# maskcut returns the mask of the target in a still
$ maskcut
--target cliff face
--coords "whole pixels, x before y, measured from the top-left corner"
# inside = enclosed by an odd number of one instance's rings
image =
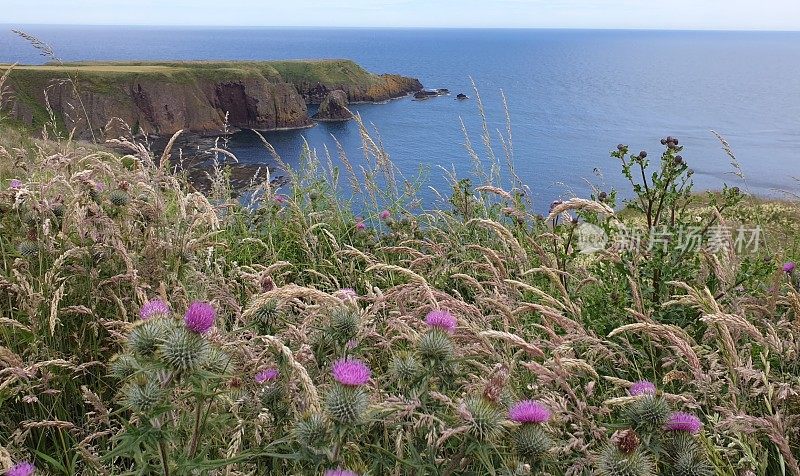
[[[418,91],[422,89],[422,85],[417,79],[388,74],[384,74],[376,77],[374,81],[367,84],[345,83],[336,84],[315,82],[317,83],[302,82],[295,85],[307,104],[321,104],[332,91],[340,90],[345,92],[349,103],[368,102],[381,102],[403,96],[409,93]]]
[[[318,121],[346,121],[353,118],[352,112],[347,108],[348,102],[346,93],[341,90],[335,90],[330,93],[322,102],[317,113],[312,118]]]
[[[180,129],[198,133],[214,134],[223,131],[226,118],[230,127],[263,130],[306,127],[312,125],[306,104],[318,104],[333,90],[343,90],[351,102],[388,100],[421,89],[419,81],[394,75],[376,75],[369,73],[351,61],[285,61],[248,63],[149,63],[73,64],[58,66],[17,66],[10,76],[12,100],[10,110],[12,117],[26,124],[39,126],[49,119],[48,103],[55,114],[57,122],[67,130],[75,129],[78,136],[89,136],[93,131],[97,137],[111,138],[120,135],[117,127],[105,127],[115,119],[121,119],[135,132],[154,135],[170,135]],[[6,69],[0,65],[0,74]]]

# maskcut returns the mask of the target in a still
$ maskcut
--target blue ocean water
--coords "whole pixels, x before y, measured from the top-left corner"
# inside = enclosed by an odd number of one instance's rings
[[[251,60],[307,58],[351,58],[374,73],[392,72],[419,78],[427,88],[444,87],[473,96],[471,77],[482,96],[491,131],[506,130],[501,89],[506,96],[513,129],[513,146],[517,173],[530,187],[539,208],[556,198],[586,194],[590,183],[606,188],[622,185],[617,163],[607,155],[620,142],[658,155],[661,136],[679,136],[699,189],[718,189],[724,182],[744,186],[733,174],[729,161],[711,130],[718,131],[730,142],[747,178],[747,190],[764,195],[776,195],[781,190],[798,191],[800,163],[800,32],[695,32],[673,31],[357,29],[121,27],[16,26],[50,43],[63,60]],[[475,99],[459,102],[451,96],[416,102],[408,98],[380,105],[354,105],[366,123],[374,125],[394,163],[411,177],[422,167],[431,185],[443,191],[447,188],[440,165],[465,177],[471,167],[462,132],[462,118],[477,150],[482,151],[480,118]],[[288,163],[296,163],[304,140],[320,151],[326,145],[333,150],[335,136],[354,161],[362,155],[356,124],[321,124],[306,130],[267,133],[267,138]],[[34,49],[11,33],[9,25],[0,31],[0,62],[43,62]],[[243,163],[270,163],[269,156],[253,137],[242,134],[234,138],[232,147]]]

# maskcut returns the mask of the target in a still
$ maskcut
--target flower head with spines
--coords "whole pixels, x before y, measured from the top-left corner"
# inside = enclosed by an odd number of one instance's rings
[[[352,471],[344,469],[338,468],[340,469],[330,469],[326,471],[325,470],[324,476],[359,476],[358,474]]]
[[[511,407],[509,411],[509,419],[515,422],[525,424],[538,424],[547,422],[550,418],[551,414],[549,409],[540,402],[532,400],[524,400],[518,402]]]
[[[140,317],[143,321],[151,318],[155,316],[160,316],[164,317],[169,316],[170,312],[169,305],[159,299],[153,299],[144,304],[140,309]]]
[[[358,295],[356,291],[352,288],[343,288],[336,291],[335,295],[340,299],[344,301],[353,301],[358,299]]]
[[[363,389],[371,377],[371,372],[368,366],[359,360],[355,359],[342,359],[334,362],[331,372],[337,383],[332,386],[326,397],[326,406],[333,420],[342,424],[351,424],[360,421],[368,406],[369,400],[368,393]]]
[[[336,381],[345,386],[351,386],[353,387],[365,385],[371,378],[371,371],[368,366],[359,360],[355,359],[342,359],[335,362],[332,367],[332,375]]]
[[[279,374],[278,370],[274,368],[265,369],[260,371],[255,375],[254,379],[257,384],[262,384],[276,380]]]
[[[25,461],[16,464],[8,470],[5,474],[7,476],[32,476],[35,471],[35,466],[29,462]]]
[[[656,395],[656,389],[655,385],[651,382],[647,380],[641,380],[634,383],[629,389],[629,393],[631,396],[650,395]]]
[[[430,328],[436,329],[440,329],[450,334],[454,334],[457,324],[457,320],[448,310],[433,310],[426,315],[425,322]]]
[[[208,303],[200,301],[193,301],[190,305],[185,314],[184,321],[187,329],[196,334],[203,334],[209,331],[214,326],[215,314],[214,308]]]
[[[665,423],[664,428],[669,431],[675,431],[686,432],[690,434],[695,434],[699,432],[702,426],[702,424],[699,418],[692,414],[684,412],[675,412],[670,416],[668,421]]]

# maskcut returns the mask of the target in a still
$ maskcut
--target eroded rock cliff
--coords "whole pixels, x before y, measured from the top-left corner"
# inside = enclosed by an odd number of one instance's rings
[[[132,132],[152,135],[170,135],[180,129],[203,134],[219,134],[226,126],[262,130],[306,127],[312,124],[306,104],[320,104],[332,91],[341,90],[349,102],[382,101],[402,96],[421,89],[422,85],[415,79],[392,75],[373,75],[349,60],[325,61],[236,62],[216,63],[89,63],[36,66],[17,66],[10,77],[12,99],[7,107],[13,117],[26,124],[39,127],[50,119],[48,105],[52,109],[57,123],[67,131],[75,130],[78,135],[111,138],[119,134],[119,128],[106,126],[118,118],[131,126]],[[0,65],[0,74],[8,67]]]
[[[353,118],[352,112],[347,108],[348,102],[347,96],[345,92],[341,90],[336,90],[329,93],[327,97],[322,102],[317,113],[312,118],[319,121],[346,121]]]

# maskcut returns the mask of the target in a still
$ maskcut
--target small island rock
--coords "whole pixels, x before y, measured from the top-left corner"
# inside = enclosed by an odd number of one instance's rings
[[[312,118],[319,121],[346,121],[353,118],[352,112],[347,108],[348,102],[347,94],[341,90],[334,90],[329,93],[321,103],[318,111]]]

